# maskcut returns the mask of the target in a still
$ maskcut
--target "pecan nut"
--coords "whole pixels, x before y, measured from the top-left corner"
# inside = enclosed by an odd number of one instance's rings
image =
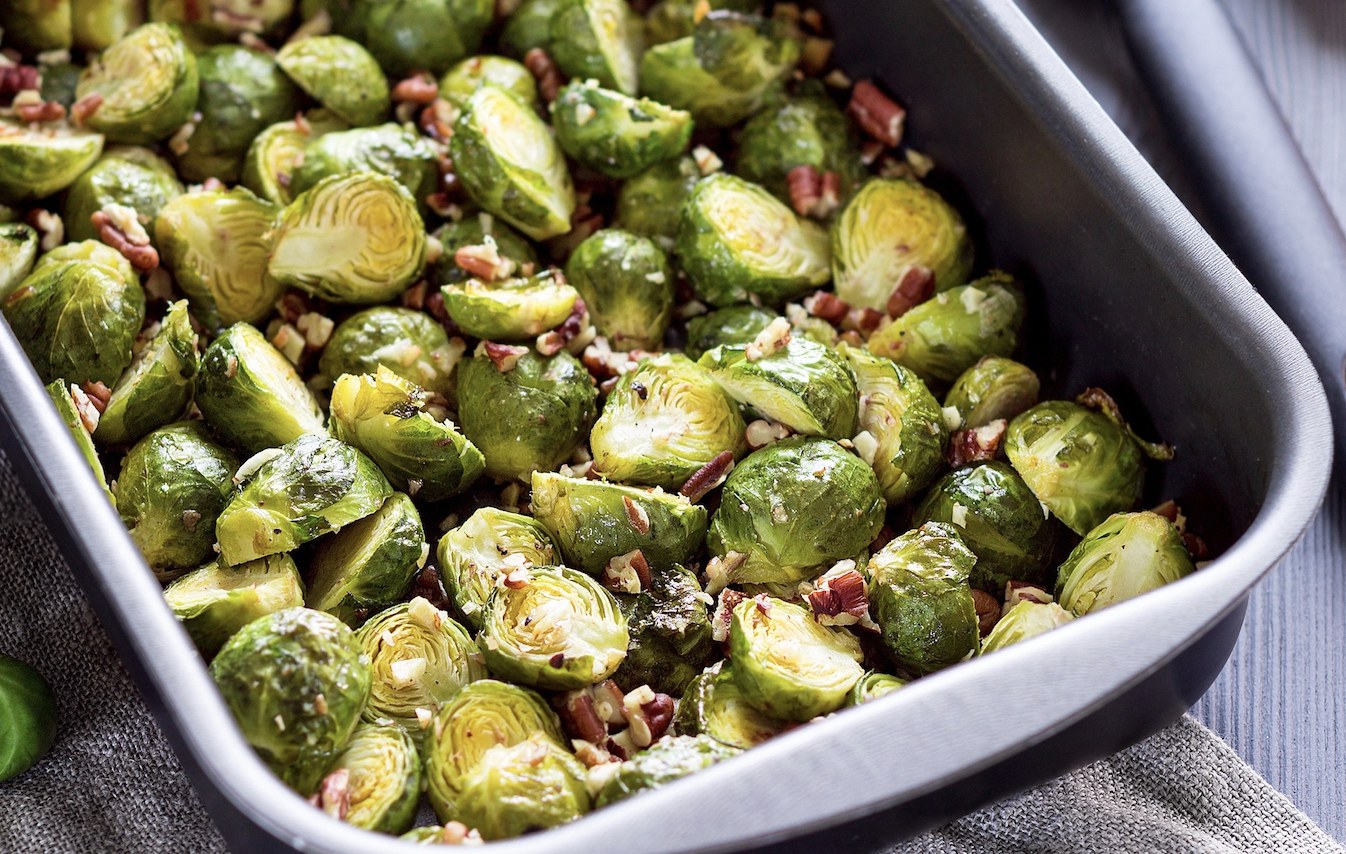
[[[895,147],[900,144],[903,134],[906,110],[886,95],[872,81],[866,80],[855,84],[847,110],[866,133],[878,141],[890,147]]]

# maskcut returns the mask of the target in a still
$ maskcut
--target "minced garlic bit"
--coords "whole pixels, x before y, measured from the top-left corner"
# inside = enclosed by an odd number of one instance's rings
[[[335,324],[331,319],[316,312],[309,312],[300,316],[295,323],[298,330],[304,334],[305,342],[310,349],[320,349],[326,345],[334,329]]]
[[[968,508],[961,504],[955,503],[952,508],[951,516],[951,520],[954,525],[965,528],[967,519]]]
[[[791,324],[785,317],[777,317],[768,324],[745,349],[745,358],[749,361],[756,361],[773,354],[789,343],[791,339]]]
[[[409,603],[407,613],[410,618],[430,631],[436,631],[442,626],[445,615],[424,597],[417,596]]]
[[[986,300],[987,296],[986,292],[974,287],[969,286],[963,292],[960,297],[960,301],[967,313],[973,313],[979,310],[982,304]]]
[[[305,344],[304,336],[293,326],[287,323],[282,323],[271,339],[271,343],[284,354],[287,359],[293,364],[298,365],[303,355]]]
[[[427,662],[423,657],[412,658],[393,661],[390,665],[390,670],[395,684],[399,687],[406,687],[416,684],[426,670]]]
[[[856,451],[861,458],[868,464],[873,466],[879,446],[878,440],[868,431],[863,431],[854,437],[853,442]]]
[[[430,727],[434,718],[434,713],[431,709],[420,707],[416,707],[415,713],[419,729],[424,730]]]
[[[692,151],[692,156],[701,174],[705,176],[718,172],[723,168],[723,162],[711,149],[704,145],[698,145]]]
[[[130,243],[139,246],[149,245],[150,239],[139,219],[139,213],[131,207],[115,203],[109,203],[102,208],[102,212],[107,216],[113,226],[123,233]]]
[[[962,424],[962,415],[956,406],[946,406],[942,408],[942,415],[945,426],[951,431],[957,430]]]

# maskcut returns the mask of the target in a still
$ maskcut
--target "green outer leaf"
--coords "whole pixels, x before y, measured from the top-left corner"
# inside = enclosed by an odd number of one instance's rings
[[[447,222],[433,234],[441,242],[444,251],[440,258],[428,267],[427,277],[432,285],[441,288],[450,284],[468,280],[473,275],[457,265],[455,261],[456,250],[468,246],[483,245],[487,235],[495,242],[498,254],[503,258],[513,261],[520,267],[531,262],[536,266],[538,262],[537,254],[531,242],[491,213],[479,212],[475,215],[464,216],[458,223]]]
[[[683,352],[690,359],[698,359],[706,352],[722,345],[730,346],[750,344],[779,314],[772,309],[744,304],[725,307],[691,319],[687,324],[687,341]]]
[[[675,301],[674,287],[675,274],[664,251],[653,240],[617,229],[602,229],[584,240],[572,253],[566,263],[565,275],[583,300],[598,334],[607,338],[614,350],[659,349],[669,324]]]
[[[453,370],[461,350],[451,347],[443,326],[423,312],[394,306],[379,306],[356,312],[337,325],[323,350],[318,363],[319,372],[332,384],[343,374],[374,374],[381,365],[408,381],[453,400],[456,395]]]
[[[551,18],[563,0],[525,0],[514,13],[509,16],[500,35],[499,41],[502,52],[517,59],[522,59],[533,48],[547,48],[551,38]]]
[[[1054,602],[1042,604],[1025,599],[1004,613],[991,631],[982,641],[982,654],[985,655],[1031,638],[1061,626],[1073,619],[1073,615]]]
[[[615,594],[627,622],[630,639],[626,657],[613,677],[617,684],[629,688],[648,685],[657,692],[680,697],[694,678],[714,660],[716,651],[706,597],[694,572],[675,564],[666,570],[652,574],[651,588],[638,594]]]
[[[578,293],[558,271],[546,270],[533,276],[496,282],[472,278],[460,283],[448,284],[442,291],[445,309],[465,334],[485,340],[500,342],[529,340],[560,325],[571,315]]]
[[[332,770],[345,769],[349,771],[350,807],[343,819],[348,824],[380,833],[399,834],[408,830],[414,821],[422,785],[422,766],[416,744],[403,728],[396,724],[360,723]]]
[[[957,410],[960,422],[958,429],[971,429],[983,426],[997,419],[1011,420],[1038,402],[1040,382],[1035,372],[1026,366],[1007,358],[987,355],[958,377],[945,397],[944,406]]]
[[[260,197],[281,206],[289,205],[295,195],[283,181],[292,181],[294,170],[303,159],[306,146],[326,133],[348,129],[347,123],[324,109],[316,109],[308,112],[302,125],[296,121],[280,122],[269,127],[256,136],[246,153],[242,177],[244,186]]]
[[[783,424],[797,434],[823,436],[838,440],[855,435],[858,394],[855,379],[843,358],[834,350],[805,338],[795,337],[774,353],[752,361],[747,359],[745,345],[720,346],[702,355],[698,363],[709,371],[730,396],[773,421]]]
[[[558,143],[564,151],[581,163],[612,178],[629,179],[654,164],[676,158],[685,150],[692,134],[693,124],[689,113],[672,109],[648,98],[636,99],[620,92],[599,88],[593,80],[575,80],[565,87],[551,105],[552,120]]]
[[[691,736],[682,735],[661,739],[621,764],[619,770],[607,780],[594,802],[594,808],[600,808],[648,790],[656,789],[738,754],[740,750],[720,743],[707,735]]]
[[[295,563],[289,555],[274,555],[234,567],[225,566],[217,560],[191,571],[177,579],[164,590],[165,598],[177,618],[181,621],[204,658],[209,661],[237,631],[254,620],[281,610],[304,606],[304,590]]]
[[[72,45],[71,6],[66,2],[52,2],[48,0],[7,0],[0,8],[0,27],[4,30],[6,46],[12,47],[29,56],[34,56],[47,51],[69,49]]]
[[[128,206],[135,210],[153,239],[153,222],[164,205],[183,192],[183,187],[171,165],[148,149],[128,146],[113,146],[104,151],[100,159],[70,186],[62,203],[61,213],[67,241],[97,240],[99,236],[91,221],[92,214],[113,203]]]
[[[507,89],[523,102],[536,106],[539,102],[536,82],[531,72],[520,62],[500,56],[480,55],[461,60],[442,76],[439,82],[439,95],[452,103],[461,105],[483,84],[490,83]]]
[[[1086,615],[1158,588],[1196,571],[1177,528],[1165,518],[1149,511],[1134,513],[1115,513],[1090,531],[1074,549],[1058,570],[1056,592],[1060,604],[1076,616]]]
[[[485,840],[508,839],[533,830],[557,826],[578,818],[589,810],[590,798],[587,790],[585,767],[567,750],[542,733],[535,733],[527,742],[509,747],[498,745],[487,750],[468,775],[457,801],[457,813],[464,824],[476,828]]]
[[[652,238],[667,252],[673,249],[682,205],[689,193],[702,176],[693,159],[689,155],[654,165],[637,175],[623,182],[618,191],[615,225],[625,230]]]
[[[38,127],[32,128],[7,121],[0,121],[0,203],[13,204],[46,197],[67,187],[98,159],[103,149],[104,138],[101,134],[64,128]]]
[[[488,29],[494,20],[494,4],[489,0],[355,0],[348,11],[343,4],[334,4],[333,17],[337,33],[363,43],[391,79],[402,79],[417,71],[427,71],[436,76],[443,74],[455,63],[477,52]]]
[[[742,697],[729,660],[722,660],[709,667],[691,683],[679,704],[675,721],[677,733],[681,735],[706,735],[720,743],[737,749],[747,749],[762,743],[788,728],[789,723],[771,718],[747,703]]]
[[[569,78],[593,79],[606,88],[616,90],[628,95],[635,95],[637,91],[638,60],[643,46],[642,23],[624,0],[560,0],[550,20],[549,52],[562,72]]]
[[[387,118],[390,105],[390,93],[383,71],[370,53],[358,43],[336,35],[310,37],[289,42],[277,52],[275,59],[282,69],[298,86],[344,120],[357,127],[379,124]]]
[[[862,705],[887,695],[906,685],[908,681],[899,677],[884,673],[872,671],[868,671],[852,688],[848,695],[845,706],[850,707]]]
[[[98,441],[106,443],[134,442],[149,432],[173,421],[183,415],[192,398],[199,361],[196,332],[191,326],[186,299],[171,304],[156,334],[144,345],[144,349],[115,385],[94,434]]]
[[[426,197],[436,191],[439,178],[434,150],[413,126],[388,123],[372,127],[325,133],[312,139],[305,149],[301,162],[294,170],[287,191],[294,197],[310,189],[325,177],[363,171],[375,172],[396,179],[422,206]]]
[[[148,144],[165,139],[187,122],[196,106],[199,92],[199,81],[196,57],[183,41],[181,31],[174,24],[150,23],[133,30],[95,59],[80,76],[76,91],[77,101],[93,95],[102,95],[103,102],[86,120],[87,127],[105,135],[109,141],[133,144]]]
[[[320,541],[308,567],[310,582],[306,605],[330,613],[355,627],[364,621],[364,617],[391,605],[406,593],[415,575],[424,565],[428,552],[420,516],[411,500],[403,493],[393,493],[375,513],[348,525],[340,531]]]

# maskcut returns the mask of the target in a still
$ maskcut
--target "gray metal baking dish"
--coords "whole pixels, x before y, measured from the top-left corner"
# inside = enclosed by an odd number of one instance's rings
[[[1024,277],[1039,293],[1035,363],[1055,365],[1047,386],[1064,395],[1098,384],[1116,393],[1128,410],[1148,416],[1147,429],[1180,449],[1151,491],[1178,499],[1221,557],[1189,578],[1009,650],[944,671],[874,703],[789,733],[727,763],[555,830],[493,845],[501,853],[651,854],[741,850],[856,851],[899,839],[1130,745],[1176,719],[1204,692],[1229,656],[1252,588],[1290,547],[1314,515],[1329,477],[1332,433],[1322,387],[1299,344],[1099,108],[1009,0],[834,0],[826,4],[843,67],[856,78],[877,76],[909,107],[911,143],[933,156],[952,178],[944,185],[982,235],[981,256]],[[86,467],[7,326],[0,331],[0,438],[210,812],[235,851],[381,854],[413,850],[401,842],[349,828],[309,807],[268,772],[240,737],[187,636],[162,603],[160,591]]]

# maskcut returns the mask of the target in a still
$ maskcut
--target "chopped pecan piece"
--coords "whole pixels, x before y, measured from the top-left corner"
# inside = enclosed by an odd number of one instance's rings
[[[1052,602],[1055,598],[1044,588],[1029,582],[1010,580],[1006,586],[1004,611],[1007,611],[1022,601],[1028,601],[1040,604],[1046,604]]]
[[[115,249],[127,259],[138,272],[145,273],[151,272],[159,266],[159,254],[153,246],[134,244],[127,236],[112,220],[105,212],[100,210],[91,215],[91,221],[103,242]]]
[[[979,633],[983,636],[987,635],[998,621],[1001,615],[1001,605],[994,596],[979,589],[972,589],[972,594],[978,623]]]
[[[901,143],[906,113],[904,109],[880,90],[872,81],[866,80],[855,84],[847,110],[868,135],[890,147],[895,147]]]
[[[490,235],[486,235],[482,244],[463,246],[456,250],[453,260],[457,266],[477,277],[489,281],[502,281],[507,279],[514,273],[517,266],[513,260],[500,255],[495,241]]]
[[[477,355],[484,355],[490,359],[498,371],[505,373],[513,369],[521,357],[529,352],[527,347],[503,344],[487,341],[483,341],[478,347]]]
[[[104,383],[87,380],[82,384],[81,388],[88,397],[100,414],[104,413],[111,396],[111,391]]]
[[[453,126],[457,112],[455,107],[446,100],[441,98],[434,98],[421,112],[418,119],[418,124],[424,133],[433,140],[441,144],[447,144],[453,132]]]
[[[835,574],[829,573],[819,580],[818,585],[806,598],[812,611],[821,624],[835,626],[854,625],[868,618],[869,606],[867,582],[851,561],[851,568]]]
[[[58,102],[52,101],[42,101],[39,97],[36,103],[19,104],[17,98],[15,102],[15,110],[21,120],[28,123],[41,122],[56,122],[66,117],[66,108]]]
[[[41,86],[41,73],[37,67],[29,65],[13,65],[0,68],[0,103],[11,104],[12,99],[21,92],[32,90],[39,90]]]
[[[597,712],[594,700],[589,688],[583,688],[562,693],[553,697],[551,701],[559,716],[564,730],[569,737],[600,745],[607,740],[608,732],[607,724]]]
[[[434,102],[438,95],[438,85],[426,75],[421,73],[417,73],[395,84],[391,92],[392,101],[411,103],[421,105],[428,105]]]
[[[723,451],[701,468],[696,471],[682,486],[680,493],[693,503],[697,502],[712,490],[722,484],[734,467],[734,460],[732,451]]]
[[[800,69],[808,76],[814,76],[822,72],[826,67],[830,60],[835,44],[833,40],[810,36],[805,38],[799,62]]]
[[[341,768],[331,772],[323,779],[319,791],[313,796],[317,801],[316,806],[329,815],[342,821],[350,810],[350,769]]]
[[[742,592],[727,587],[719,592],[715,610],[712,615],[712,638],[720,643],[728,640],[733,611],[736,606],[748,597]]]
[[[525,53],[524,64],[533,75],[538,85],[539,91],[546,103],[550,103],[555,100],[560,90],[565,84],[565,79],[555,62],[546,51],[540,48],[534,48]]]
[[[641,507],[633,502],[630,497],[623,496],[623,501],[628,519],[633,528],[642,535],[649,533],[650,524],[647,512]]]
[[[420,310],[424,308],[428,289],[428,282],[422,279],[402,293],[399,299],[400,304],[404,307],[416,310]]]
[[[648,563],[641,550],[637,549],[622,555],[612,558],[605,567],[599,579],[604,586],[613,591],[631,594],[637,594],[649,588],[651,583],[651,571]]]
[[[1209,554],[1209,550],[1202,538],[1190,532],[1184,532],[1180,535],[1189,554],[1194,561],[1203,560],[1207,558]]]
[[[656,693],[647,685],[643,685],[625,695],[622,710],[628,723],[632,743],[638,748],[647,747],[663,735],[671,723],[675,704],[669,695]]]
[[[889,296],[886,306],[886,313],[892,317],[900,317],[912,308],[926,301],[934,294],[935,282],[934,271],[927,267],[914,265],[907,268]]]
[[[805,299],[803,305],[810,315],[823,319],[834,325],[838,325],[851,309],[850,305],[832,293],[820,290]]]
[[[104,99],[101,94],[93,93],[75,102],[72,106],[70,112],[71,119],[76,126],[83,127],[91,116],[102,106]]]
[[[955,432],[951,437],[947,453],[947,458],[950,465],[956,468],[968,465],[974,462],[995,459],[1007,428],[1007,420],[997,419],[987,424],[970,430]]]

